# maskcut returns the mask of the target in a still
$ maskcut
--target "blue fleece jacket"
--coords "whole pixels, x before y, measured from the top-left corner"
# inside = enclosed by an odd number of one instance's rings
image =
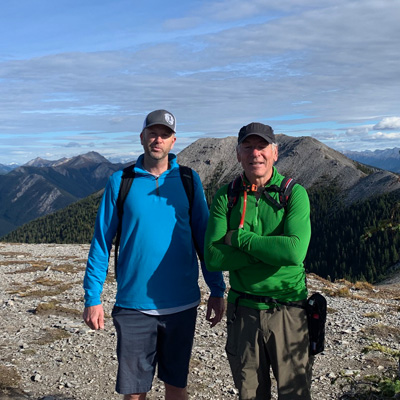
[[[142,168],[143,155],[137,160],[135,168],[135,177],[125,202],[118,262],[118,269],[116,305],[120,307],[138,309],[160,309],[184,306],[200,300],[200,292],[198,284],[199,267],[192,237],[192,231],[200,248],[204,248],[204,237],[209,213],[200,179],[197,173],[193,170],[194,186],[194,196],[192,216],[192,230],[189,224],[189,202],[182,183],[175,155],[169,154],[170,168],[159,177],[155,177]],[[85,307],[101,304],[101,293],[108,270],[110,252],[118,224],[116,203],[122,175],[122,171],[118,171],[111,176],[107,184],[97,216],[84,279],[85,299]],[[211,292],[211,296],[223,297],[225,286],[221,272],[209,272],[201,262],[202,273]]]

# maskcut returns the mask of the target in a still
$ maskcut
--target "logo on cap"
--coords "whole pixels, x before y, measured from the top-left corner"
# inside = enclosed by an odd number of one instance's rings
[[[174,125],[174,118],[171,114],[167,113],[165,113],[164,116],[165,119],[168,124],[172,126]]]

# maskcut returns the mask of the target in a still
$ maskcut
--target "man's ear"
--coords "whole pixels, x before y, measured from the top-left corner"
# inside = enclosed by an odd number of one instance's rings
[[[240,147],[240,146],[239,144],[236,148],[236,153],[238,162],[241,163]]]
[[[141,145],[144,145],[144,132],[143,130],[140,134],[140,137]]]
[[[174,133],[173,140],[172,145],[171,146],[171,150],[173,148],[176,141],[176,137]]]
[[[278,146],[273,146],[273,158],[275,163],[278,159],[279,154],[278,153]]]

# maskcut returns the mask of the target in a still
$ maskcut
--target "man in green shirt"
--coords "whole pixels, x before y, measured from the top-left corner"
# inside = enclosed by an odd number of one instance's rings
[[[259,123],[250,123],[239,130],[237,157],[245,171],[239,183],[241,188],[234,205],[229,212],[228,184],[218,191],[212,203],[205,241],[205,259],[207,268],[211,271],[228,270],[231,289],[228,296],[228,334],[226,350],[234,381],[239,393],[239,400],[271,399],[270,367],[276,379],[279,400],[310,400],[311,372],[312,364],[309,354],[309,342],[307,318],[303,307],[307,298],[306,276],[303,263],[306,255],[311,235],[309,198],[306,191],[300,184],[295,184],[286,206],[279,206],[279,193],[268,191],[274,186],[279,188],[284,177],[278,173],[274,165],[278,158],[278,150],[274,133],[270,126]]]

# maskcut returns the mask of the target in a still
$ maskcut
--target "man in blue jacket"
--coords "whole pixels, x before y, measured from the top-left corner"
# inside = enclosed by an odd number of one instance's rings
[[[200,292],[198,284],[199,267],[192,234],[201,250],[204,246],[204,238],[208,217],[208,210],[199,176],[193,171],[194,195],[191,222],[189,216],[189,202],[181,179],[176,156],[170,152],[175,144],[176,121],[174,116],[166,110],[156,110],[147,115],[140,136],[144,151],[135,164],[135,177],[124,205],[118,266],[116,302],[112,314],[117,334],[117,354],[119,363],[116,388],[117,392],[124,395],[124,400],[145,400],[146,394],[151,388],[156,366],[158,366],[158,376],[165,384],[165,400],[187,400],[188,396],[186,386],[198,305],[200,301]],[[104,329],[104,313],[100,298],[107,272],[112,242],[118,227],[118,214],[116,204],[123,171],[118,171],[111,176],[106,187],[98,212],[84,280],[85,298],[84,322],[93,329]],[[202,262],[201,267],[204,278],[210,289],[206,318],[213,326],[221,320],[224,312],[223,297],[225,286],[221,272],[208,272]]]

